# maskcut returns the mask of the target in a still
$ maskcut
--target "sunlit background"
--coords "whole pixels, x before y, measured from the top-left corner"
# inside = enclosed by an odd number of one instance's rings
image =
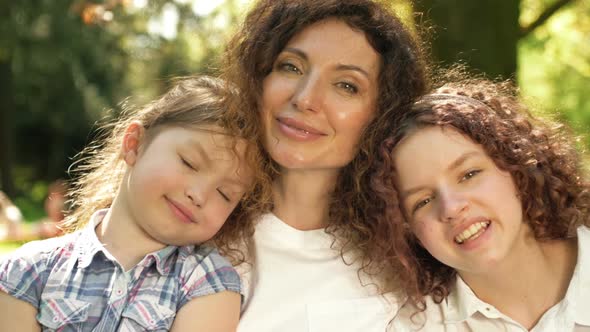
[[[1,190],[7,193],[21,210],[27,223],[45,217],[43,206],[50,183],[59,178],[68,178],[67,170],[73,158],[92,138],[97,123],[117,113],[121,102],[140,104],[163,92],[173,76],[201,73],[217,74],[219,54],[251,4],[248,0],[21,0],[1,2],[0,12],[0,152]],[[587,96],[590,84],[590,0],[526,0],[501,2],[463,0],[451,1],[423,0],[414,4],[398,0],[390,3],[409,25],[431,25],[425,36],[432,47],[435,62],[445,63],[460,60],[491,76],[516,79],[524,95],[537,111],[551,114],[572,128],[580,137],[579,149],[590,148],[590,100]],[[424,11],[426,15],[416,15],[413,11]]]

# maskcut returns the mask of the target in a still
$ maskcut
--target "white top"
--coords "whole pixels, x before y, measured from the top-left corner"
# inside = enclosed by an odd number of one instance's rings
[[[474,331],[528,331],[524,327],[502,313],[491,305],[479,299],[461,278],[457,277],[455,286],[451,291],[448,297],[439,304],[434,303],[430,297],[427,298],[426,323],[421,331],[441,331],[445,332]],[[586,227],[579,227],[577,231],[578,237],[578,253],[576,266],[564,299],[549,309],[531,331],[536,332],[575,332],[590,331],[590,230]],[[414,317],[414,323],[410,322],[409,317],[416,311],[409,305],[402,308],[393,323],[392,331],[415,331],[424,321],[424,315],[418,315]]]
[[[392,295],[379,295],[374,285],[362,286],[358,276],[358,268],[356,264],[346,265],[341,258],[339,249],[330,249],[333,238],[322,230],[301,231],[291,227],[272,214],[265,214],[257,224],[254,236],[254,261],[252,265],[243,264],[237,268],[241,275],[243,289],[245,296],[242,314],[238,329],[239,332],[262,332],[269,331],[294,332],[311,331],[316,332],[337,331],[341,332],[352,331],[372,332],[384,330],[399,308]]]

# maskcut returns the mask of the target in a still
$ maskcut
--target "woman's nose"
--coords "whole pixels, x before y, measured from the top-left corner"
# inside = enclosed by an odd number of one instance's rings
[[[292,97],[292,103],[298,110],[303,112],[308,111],[316,112],[320,109],[321,103],[322,94],[321,87],[321,79],[315,75],[310,74],[308,75],[302,76],[298,83],[295,91]]]

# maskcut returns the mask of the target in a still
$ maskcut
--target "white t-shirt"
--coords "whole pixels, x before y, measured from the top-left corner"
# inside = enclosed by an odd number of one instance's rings
[[[340,255],[340,250],[330,248],[333,238],[322,230],[301,231],[289,226],[272,214],[265,214],[257,224],[254,236],[254,264],[239,266],[245,298],[242,314],[238,328],[238,332],[263,332],[267,331],[294,332],[358,331],[360,332],[385,331],[386,327],[397,311],[398,306],[393,295],[379,295],[375,285],[362,286],[358,276],[358,266],[345,264]]]
[[[469,287],[461,278],[457,276],[456,283],[448,297],[439,304],[434,303],[430,297],[426,299],[427,309],[424,314],[414,315],[414,324],[410,320],[410,316],[416,311],[410,306],[403,306],[393,323],[391,331],[418,331],[417,327],[421,326],[426,316],[426,323],[420,331],[460,332],[465,331],[496,331],[519,332],[528,331],[524,327],[502,313],[491,305],[479,299]],[[586,227],[579,227],[577,231],[578,237],[578,253],[576,266],[564,299],[549,309],[530,332],[575,332],[590,331],[590,229]]]

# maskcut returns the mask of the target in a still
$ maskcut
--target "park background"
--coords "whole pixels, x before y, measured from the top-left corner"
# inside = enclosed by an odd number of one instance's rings
[[[124,104],[139,105],[164,92],[173,76],[201,73],[217,74],[219,66],[218,59],[226,42],[252,3],[247,0],[0,0],[0,187],[22,211],[26,223],[44,218],[43,203],[50,183],[56,179],[70,179],[68,168],[79,151],[92,140],[100,123],[116,115]],[[578,146],[584,153],[586,165],[590,165],[587,151],[590,147],[590,98],[586,97],[590,89],[590,0],[391,0],[391,5],[410,27],[420,32],[431,52],[434,63],[444,65],[460,62],[491,78],[513,79],[520,87],[525,100],[538,112],[549,114],[568,126],[580,137]],[[0,246],[0,251],[15,248],[18,242]]]

